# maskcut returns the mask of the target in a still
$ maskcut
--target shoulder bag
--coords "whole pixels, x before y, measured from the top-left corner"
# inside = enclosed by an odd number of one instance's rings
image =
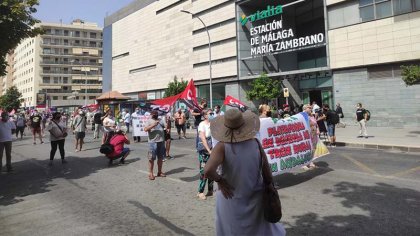
[[[62,138],[63,136],[64,138],[68,136],[68,133],[63,130],[56,122],[52,120],[53,123],[58,127],[62,134]]]
[[[265,220],[271,223],[275,223],[279,222],[282,216],[281,202],[277,191],[274,186],[272,174],[268,164],[267,158],[259,140],[256,139],[259,147],[261,159],[261,169],[263,180],[264,187],[263,192],[263,206],[264,216]]]

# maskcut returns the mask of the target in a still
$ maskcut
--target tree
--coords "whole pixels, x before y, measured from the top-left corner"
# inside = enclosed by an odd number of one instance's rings
[[[250,83],[251,89],[247,91],[246,90],[246,95],[247,99],[251,101],[256,100],[263,100],[264,103],[268,103],[269,100],[276,98],[280,95],[280,82],[277,80],[271,79],[271,78],[267,76],[268,75],[264,73],[259,76],[259,77],[255,79]]]
[[[13,87],[8,88],[5,94],[6,95],[1,96],[0,99],[0,107],[4,110],[8,111],[9,112],[14,109],[16,110],[19,109],[20,105],[20,99],[22,95],[18,90],[16,86],[11,86]]]
[[[182,77],[180,81],[179,82],[177,76],[174,76],[174,80],[168,83],[168,87],[165,89],[165,93],[164,97],[168,97],[176,95],[184,91],[187,85],[188,85],[188,81],[184,81]]]
[[[2,0],[0,4],[0,76],[5,75],[6,73],[6,68],[7,64],[6,59],[6,54],[20,43],[22,39],[29,37],[34,37],[42,32],[41,28],[32,27],[37,23],[41,21],[33,18],[31,14],[37,12],[35,6],[39,5],[39,0]]]
[[[411,86],[420,82],[420,66],[418,65],[410,65],[408,66],[401,66],[402,72],[402,79],[405,83],[407,87],[410,86]]]

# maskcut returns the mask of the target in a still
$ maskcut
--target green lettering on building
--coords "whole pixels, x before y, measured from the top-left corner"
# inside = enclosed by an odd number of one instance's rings
[[[283,9],[282,5],[273,6],[269,5],[268,4],[267,9],[259,11],[256,12],[248,16],[244,15],[243,14],[240,20],[241,24],[244,25],[249,21],[250,22],[252,22],[265,19],[267,18],[281,14],[282,14],[282,9]]]

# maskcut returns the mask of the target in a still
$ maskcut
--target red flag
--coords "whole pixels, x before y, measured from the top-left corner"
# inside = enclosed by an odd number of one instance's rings
[[[198,105],[196,92],[196,88],[194,84],[193,79],[191,79],[184,91],[180,94],[180,98],[178,99],[182,99],[185,104],[191,109],[193,109],[197,108],[201,110],[199,106]]]
[[[153,104],[163,106],[172,106],[180,97],[181,93],[173,96],[172,96],[160,99],[153,101],[152,102]]]
[[[228,105],[230,106],[239,108],[241,111],[245,111],[247,108],[248,107],[239,100],[229,95],[225,98],[224,105]]]

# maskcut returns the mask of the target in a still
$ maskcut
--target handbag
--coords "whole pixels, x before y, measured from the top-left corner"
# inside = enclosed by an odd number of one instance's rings
[[[256,140],[259,146],[260,153],[261,159],[261,169],[263,180],[264,187],[263,192],[263,202],[262,207],[263,205],[264,216],[265,220],[271,223],[275,223],[279,222],[282,216],[281,202],[277,191],[274,186],[272,174],[268,164],[267,158],[265,153],[260,143],[257,138]]]
[[[61,131],[62,135],[63,138],[64,136],[64,138],[68,136],[68,133],[64,131],[63,130],[55,121],[52,121],[59,129]]]
[[[201,138],[199,138],[199,141],[197,147],[197,151],[200,152],[204,152],[205,154],[208,153],[208,152],[203,143],[201,140]],[[207,137],[206,139],[207,143],[211,150],[212,146],[212,141],[211,137]]]

